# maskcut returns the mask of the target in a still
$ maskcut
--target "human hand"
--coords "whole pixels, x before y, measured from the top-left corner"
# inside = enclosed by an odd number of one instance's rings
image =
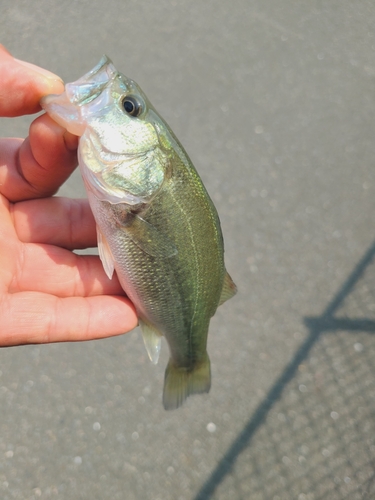
[[[128,299],[124,297],[122,289],[115,276],[111,281],[107,278],[98,257],[75,255],[73,249],[96,246],[96,234],[95,223],[87,201],[50,197],[69,176],[77,165],[76,153],[77,138],[68,133],[44,113],[31,123],[28,139],[0,138],[0,346],[50,342],[88,340],[120,334],[132,329],[138,324],[134,308]],[[39,100],[43,95],[63,92],[63,82],[54,75],[33,65],[14,59],[0,44],[0,116],[10,117],[40,112]]]

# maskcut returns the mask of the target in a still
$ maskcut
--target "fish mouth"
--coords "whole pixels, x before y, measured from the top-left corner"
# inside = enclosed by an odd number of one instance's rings
[[[108,56],[104,55],[93,69],[74,82],[66,84],[65,89],[66,94],[70,102],[74,105],[81,106],[86,104],[98,97],[103,91],[119,74]]]
[[[66,84],[65,90],[62,94],[58,95],[53,94],[42,97],[40,103],[43,109],[49,113],[53,120],[65,128],[73,134],[80,136],[84,133],[85,127],[85,121],[81,111],[82,107],[97,98],[113,81],[119,74],[109,57],[104,55],[96,66],[83,76],[74,82]]]

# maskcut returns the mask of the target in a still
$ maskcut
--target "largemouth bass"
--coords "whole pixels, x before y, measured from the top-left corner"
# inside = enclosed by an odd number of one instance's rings
[[[98,250],[106,273],[110,279],[115,269],[124,290],[136,307],[147,351],[154,364],[158,361],[161,337],[165,335],[170,351],[170,359],[166,369],[163,394],[164,409],[177,409],[190,394],[209,392],[211,382],[210,363],[206,348],[209,323],[218,306],[235,294],[236,288],[225,268],[223,242],[218,214],[198,174],[186,153],[169,127],[156,111],[137,84],[117,71],[110,59],[105,56],[93,69],[77,81],[67,84],[63,94],[45,96],[40,103],[54,120],[72,133],[80,136],[78,154],[80,167],[91,208],[97,224]]]

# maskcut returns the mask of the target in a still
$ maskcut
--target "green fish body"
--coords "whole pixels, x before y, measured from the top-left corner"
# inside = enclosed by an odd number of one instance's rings
[[[159,355],[161,335],[166,337],[170,351],[170,358],[165,374],[163,404],[166,409],[178,408],[190,394],[209,392],[211,382],[210,364],[206,349],[209,321],[220,304],[235,294],[236,288],[225,269],[223,240],[217,212],[198,174],[184,150],[168,126],[152,106],[137,84],[118,72],[107,57],[103,57],[96,67],[77,81],[67,85],[64,93],[58,96],[47,96],[42,99],[42,107],[59,123],[79,136],[79,163],[93,213],[97,224],[99,253],[106,273],[111,278],[115,269],[124,290],[136,307],[146,347],[151,360],[156,363]]]

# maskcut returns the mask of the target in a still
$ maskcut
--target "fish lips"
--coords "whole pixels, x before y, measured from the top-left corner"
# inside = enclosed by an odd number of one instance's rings
[[[82,112],[82,106],[84,106],[100,96],[102,96],[101,101],[106,100],[105,90],[118,75],[118,73],[112,62],[107,56],[103,56],[97,65],[89,72],[74,82],[66,84],[65,90],[62,94],[58,95],[53,94],[42,97],[40,103],[42,108],[49,113],[52,118],[59,124],[75,135],[81,136],[84,132],[87,118],[86,114],[90,114],[96,110],[94,109],[90,111],[85,107],[85,113]],[[104,102],[100,102],[96,107],[103,107]]]

